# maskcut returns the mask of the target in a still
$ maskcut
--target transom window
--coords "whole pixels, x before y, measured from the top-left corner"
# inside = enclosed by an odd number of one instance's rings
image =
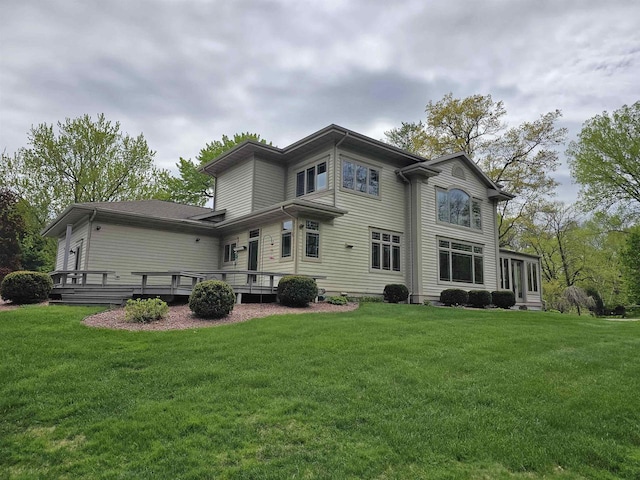
[[[437,213],[439,221],[476,229],[482,229],[481,218],[481,201],[471,198],[467,193],[460,189],[442,190],[437,190]]]
[[[398,234],[377,230],[371,230],[371,269],[376,270],[401,271],[401,236]]]
[[[327,189],[327,162],[325,161],[307,168],[301,171],[296,174],[296,197],[297,197],[312,193],[316,191]]]
[[[447,281],[478,284],[484,284],[483,263],[483,246],[466,243],[453,240],[441,239],[438,241],[439,257],[439,277],[441,281]]]
[[[223,262],[226,263],[234,262],[237,258],[237,254],[236,249],[237,245],[236,241],[231,243],[225,244],[224,247]]]
[[[286,221],[282,222],[281,247],[281,258],[288,258],[292,256],[292,237],[293,223],[291,219]]]
[[[380,171],[376,169],[348,160],[342,160],[342,188],[373,196],[379,196]]]
[[[308,220],[305,223],[305,257],[310,258],[319,259],[320,255],[319,256],[320,239],[319,222]]]

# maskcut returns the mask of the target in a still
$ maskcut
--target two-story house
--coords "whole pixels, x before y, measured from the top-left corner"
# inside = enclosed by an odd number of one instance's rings
[[[227,272],[230,283],[264,285],[269,276],[249,274],[245,271],[312,275],[327,294],[380,295],[387,283],[403,283],[410,289],[410,302],[437,301],[442,289],[453,288],[488,290],[513,289],[519,304],[538,309],[542,306],[538,257],[499,249],[496,209],[498,203],[512,198],[482,172],[463,152],[429,160],[339,126],[331,125],[283,149],[252,141],[244,142],[205,165],[201,171],[216,178],[214,210],[157,201],[75,204],[66,209],[44,232],[59,239],[57,270],[114,271],[114,284],[131,284],[139,281],[130,272],[152,271]]]

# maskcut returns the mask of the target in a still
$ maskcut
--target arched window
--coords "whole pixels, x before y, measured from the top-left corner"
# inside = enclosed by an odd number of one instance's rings
[[[480,201],[473,199],[465,192],[459,189],[446,190],[437,190],[437,213],[439,221],[476,229],[481,229],[481,212]]]

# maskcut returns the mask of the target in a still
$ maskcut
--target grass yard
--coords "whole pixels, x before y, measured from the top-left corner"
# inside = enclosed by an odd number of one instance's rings
[[[27,307],[0,313],[0,478],[303,478],[453,479],[534,478],[587,479],[640,478],[640,322],[619,322],[538,312],[478,311],[366,303],[359,310],[345,314],[286,315],[213,328],[165,332],[132,332],[89,329],[79,322],[97,309],[77,307]]]

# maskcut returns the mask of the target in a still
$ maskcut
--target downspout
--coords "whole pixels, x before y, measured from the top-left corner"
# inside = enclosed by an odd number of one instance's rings
[[[283,204],[280,208],[281,212],[287,216],[292,219],[292,244],[294,247],[293,253],[294,257],[294,274],[298,274],[298,249],[297,226],[297,219],[292,215],[286,211]]]
[[[409,258],[409,265],[410,275],[409,279],[410,283],[410,304],[415,294],[414,289],[414,265],[412,260],[415,253],[413,250],[412,229],[412,187],[411,183],[401,171],[397,169],[396,173],[401,179],[403,183],[408,184],[409,189],[408,206],[408,235],[407,235],[410,253]]]
[[[338,149],[340,145],[344,142],[349,135],[349,132],[345,132],[345,134],[342,139],[334,145],[334,162],[333,175],[333,185],[334,193],[333,206],[336,207],[337,205],[337,196],[338,188],[337,183],[338,159]]]
[[[92,223],[97,213],[97,209],[94,209],[92,214],[89,219],[88,223],[88,227],[87,242],[85,250],[85,264],[84,269],[89,271],[89,257],[91,241],[92,231]]]

